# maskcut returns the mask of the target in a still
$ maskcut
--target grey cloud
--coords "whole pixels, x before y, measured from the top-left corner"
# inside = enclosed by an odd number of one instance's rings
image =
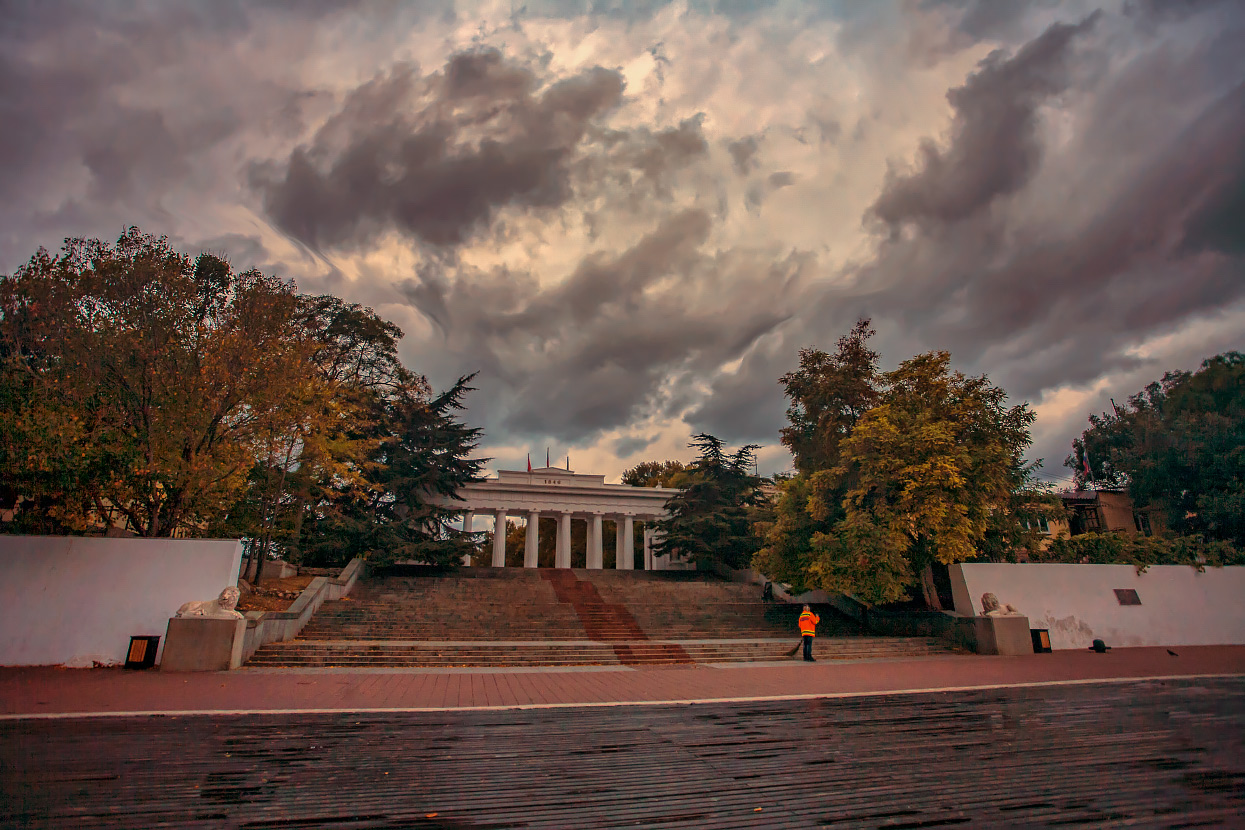
[[[731,155],[736,173],[742,176],[746,175],[758,165],[755,157],[759,147],[759,142],[757,136],[749,136],[727,144],[728,151]]]
[[[1179,51],[1163,37],[1115,64],[1116,69],[1077,93],[1085,99],[1073,133],[1059,149],[1060,165],[1048,168],[1035,162],[1046,152],[1033,129],[1031,102],[1061,87],[1075,26],[1052,28],[1009,60],[996,57],[961,89],[952,144],[916,177],[890,180],[878,203],[891,220],[919,222],[919,233],[882,236],[876,257],[852,267],[799,299],[800,313],[758,344],[734,374],[714,378],[711,395],[688,417],[691,425],[734,440],[774,440],[784,416],[778,377],[793,366],[801,346],[829,348],[859,315],[874,318],[884,366],[931,348],[950,348],[958,368],[988,374],[1020,401],[1062,384],[1090,383],[1108,373],[1156,377],[1168,368],[1139,357],[1130,347],[1245,305],[1245,265],[1241,234],[1245,182],[1245,53],[1229,58],[1221,46],[1245,36],[1245,13],[1224,21],[1221,5],[1217,13],[1191,19]],[[1052,175],[1100,183],[1101,203],[1092,212],[1079,205],[1064,214],[1042,194],[1070,191]],[[1097,67],[1108,67],[1103,51],[1123,44],[1106,36],[1086,46]],[[1022,160],[1023,175],[1000,172],[994,154]],[[1047,444],[1034,452],[1058,463],[1068,449]],[[1023,104],[1019,112],[1003,93],[1009,76]],[[1203,58],[1211,52],[1222,57],[1209,67]],[[1002,193],[1023,194],[1025,199],[998,199]],[[999,124],[1024,124],[1026,129],[1000,128]],[[1172,61],[1177,50],[1188,59]]]
[[[531,277],[504,271],[481,273],[458,268],[442,279],[409,280],[400,287],[406,298],[426,316],[446,319],[441,364],[428,371],[434,376],[479,368],[492,405],[485,419],[491,436],[552,435],[567,441],[587,440],[640,418],[675,415],[689,399],[682,393],[695,378],[711,375],[789,317],[788,301],[806,266],[800,259],[779,259],[760,252],[707,252],[702,249],[711,228],[708,216],[698,209],[671,215],[625,252],[588,256],[565,282],[541,289]]]
[[[920,5],[927,8],[940,7],[956,11],[956,27],[965,37],[967,42],[979,42],[983,40],[1002,37],[1010,39],[1019,33],[1023,21],[1033,9],[1041,9],[1055,7],[1061,0],[1007,0],[1003,3],[996,0],[921,0]]]
[[[184,250],[199,250],[210,253],[226,259],[238,270],[248,270],[254,268],[271,273],[274,269],[267,262],[268,253],[262,242],[257,236],[234,233],[228,233],[203,239],[187,240],[173,237],[174,246]]]
[[[1015,335],[1037,324],[1071,326],[1079,324],[1106,334],[1117,343],[1143,331],[1158,330],[1201,313],[1208,313],[1245,295],[1244,260],[1199,259],[1198,250],[1231,242],[1230,236],[1221,240],[1214,233],[1238,206],[1245,173],[1239,149],[1245,145],[1245,87],[1243,83],[1216,101],[1164,150],[1148,160],[1137,179],[1120,193],[1094,221],[1061,239],[1036,238],[1015,252],[1004,267],[992,270],[967,298],[969,324],[961,329],[963,338],[974,340]],[[1039,384],[1054,380],[1055,367],[1075,372],[1077,368],[1055,363],[1034,378]],[[1061,317],[1053,321],[1044,306],[1055,305]]]
[[[305,31],[333,12],[326,4],[296,4],[273,10],[242,0],[223,0],[209,4],[148,2],[125,3],[79,2],[7,4],[0,40],[0,158],[0,270],[9,268],[41,244],[56,246],[65,235],[113,235],[128,224],[177,235],[169,205],[174,193],[203,205],[215,199],[237,200],[234,160],[247,152],[239,146],[247,134],[264,142],[298,130],[302,105],[314,95],[267,71],[302,54]],[[246,49],[253,36],[265,41],[262,59]],[[376,8],[368,23],[382,26],[389,13]]]
[[[770,174],[762,181],[752,183],[748,188],[745,194],[745,203],[751,210],[758,211],[768,196],[778,190],[793,185],[797,179],[791,171],[779,171]]]
[[[611,209],[624,204],[647,213],[653,199],[668,201],[673,183],[678,172],[708,157],[708,144],[703,133],[701,115],[682,120],[678,126],[661,130],[637,127],[626,130],[601,130],[594,133],[590,142],[585,141],[580,157],[572,167],[575,190],[588,202],[597,196],[605,196]]]
[[[612,444],[611,448],[615,454],[621,457],[627,457],[643,451],[656,440],[656,436],[625,436],[615,440]]]
[[[786,348],[757,349],[747,356],[737,372],[716,378],[713,385],[713,394],[693,408],[685,418],[692,433],[709,432],[732,442],[753,442],[765,444],[775,442],[784,423],[784,414],[787,404],[777,380],[795,365],[795,352],[788,354]],[[780,343],[785,346],[791,342],[785,337]],[[827,334],[826,340],[834,340]]]
[[[545,434],[567,443],[618,430],[616,452],[637,451],[645,435],[634,424],[683,414],[691,431],[706,429],[732,443],[776,440],[785,404],[777,380],[807,344],[828,348],[861,314],[874,317],[884,363],[932,348],[951,348],[959,369],[985,371],[1020,398],[1116,369],[1155,378],[1166,368],[1142,361],[1129,347],[1242,303],[1243,25],[1240,3],[1133,4],[1132,19],[1106,13],[1093,35],[1065,22],[1008,54],[997,53],[951,94],[955,115],[944,145],[929,145],[916,171],[891,175],[870,219],[880,222],[876,254],[838,274],[822,274],[812,257],[775,250],[714,249],[716,217],[684,208],[755,186],[756,206],[790,178],[758,163],[761,136],[729,136],[709,153],[700,120],[619,130],[603,127],[622,90],[618,74],[601,68],[552,83],[546,61],[479,52],[421,69],[389,63],[421,14],[453,15],[452,4],[296,3],[224,0],[211,4],[28,3],[8,6],[0,36],[0,269],[67,234],[112,235],[131,222],[231,257],[237,265],[304,274],[299,283],[370,303],[413,331],[401,347],[408,363],[442,385],[463,371],[482,370],[469,417],[485,424],[490,443]],[[543,284],[524,270],[469,268],[457,248],[479,231],[505,236],[506,206],[652,230],[628,248],[588,255],[561,284]],[[353,247],[383,228],[415,238],[428,264],[400,286],[407,309],[393,309],[393,273],[358,257],[350,280],[310,252],[279,269],[245,213],[265,200],[284,232],[311,245]],[[843,21],[843,47],[871,91],[904,81],[891,47],[903,6],[844,2],[798,6],[803,19],[827,13]],[[957,44],[984,39],[1010,44],[1048,14],[1043,5],[950,0],[946,18]],[[374,78],[343,99],[302,84],[300,63],[332,30],[341,77]],[[562,8],[638,19],[661,5],[586,1]],[[1060,205],[1070,188],[1051,186],[1055,174],[1090,183],[1094,205]],[[1036,123],[1051,111],[1061,114],[1061,144],[1043,147]],[[810,145],[834,139],[836,111],[806,125]],[[729,11],[736,27],[755,10],[705,2],[691,9]],[[238,165],[264,157],[277,162],[259,172]],[[837,156],[850,164],[854,150],[846,141]]]
[[[534,72],[504,59],[498,51],[484,50],[452,56],[443,72],[423,77],[411,66],[401,66],[360,86],[347,97],[340,114],[322,128],[310,145],[297,148],[283,167],[256,169],[252,180],[275,224],[312,248],[360,245],[390,226],[434,246],[458,245],[503,206],[556,207],[570,198],[569,163],[592,121],[620,103],[624,83],[619,73],[597,67],[557,82],[540,92]]]
[[[991,54],[964,85],[949,91],[947,97],[955,112],[949,145],[944,152],[928,139],[920,144],[921,169],[910,175],[888,174],[886,185],[869,212],[892,227],[907,223],[945,223],[961,220],[981,210],[997,198],[1019,191],[1035,174],[1042,152],[1036,132],[1038,107],[1051,96],[1065,89],[1067,56],[1073,39],[1092,27],[1098,18],[1097,12],[1076,25],[1056,23],[1008,59],[1000,50]]]
[[[1087,382],[1105,372],[1129,370],[1138,362],[1125,348],[1144,336],[1162,334],[1200,315],[1213,314],[1245,296],[1245,260],[1231,252],[1232,234],[1222,237],[1206,229],[1221,229],[1233,214],[1244,176],[1238,148],[1245,145],[1245,94],[1239,86],[1216,101],[1165,146],[1138,160],[1134,176],[1086,223],[1056,228],[1027,228],[1023,216],[984,217],[909,240],[897,240],[883,247],[881,257],[858,274],[858,286],[873,288],[870,301],[928,345],[950,348],[960,360],[978,369],[990,368],[1014,395],[1027,398],[1054,384]],[[1008,234],[999,232],[1002,222],[1014,223]],[[1212,246],[1217,256],[1198,255]]]
[[[1125,0],[1124,13],[1138,20],[1141,25],[1148,27],[1167,22],[1179,21],[1236,1],[1234,0]]]

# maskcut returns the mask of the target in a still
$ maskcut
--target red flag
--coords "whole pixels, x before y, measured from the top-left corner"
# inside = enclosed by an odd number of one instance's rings
[[[1086,480],[1092,479],[1092,475],[1087,447],[1083,447],[1083,467],[1085,472]]]
[[[527,455],[527,472],[530,473],[532,472],[532,468],[530,458],[530,451]]]

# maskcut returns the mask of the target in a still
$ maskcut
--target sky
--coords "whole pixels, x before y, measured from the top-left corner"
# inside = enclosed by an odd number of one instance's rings
[[[191,254],[206,250],[296,282],[299,290],[363,303],[403,328],[402,360],[439,388],[478,371],[464,420],[482,428],[490,469],[563,464],[613,480],[640,460],[691,459],[690,437],[706,431],[733,445],[757,443],[762,475],[789,470],[792,459],[777,440],[787,404],[778,381],[806,346],[830,351],[858,318],[871,317],[884,370],[921,351],[950,350],[955,369],[988,377],[1036,412],[1031,453],[1056,485],[1071,475],[1062,462],[1088,419],[1163,375],[1228,350],[1245,350],[1245,4],[1230,0],[896,0],[751,0],[215,1],[3,0],[0,50],[0,274],[72,236],[114,239],[133,224]]]

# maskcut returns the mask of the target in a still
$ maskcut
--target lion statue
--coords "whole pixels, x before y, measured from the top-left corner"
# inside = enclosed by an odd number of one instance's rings
[[[178,609],[175,616],[179,618],[190,617],[213,619],[241,619],[245,617],[235,609],[240,597],[239,588],[232,586],[224,588],[217,599],[213,600],[187,602]]]
[[[1001,606],[1001,605],[995,594],[987,592],[983,594],[981,600],[983,615],[988,616],[1020,616],[1020,612],[1012,605]]]

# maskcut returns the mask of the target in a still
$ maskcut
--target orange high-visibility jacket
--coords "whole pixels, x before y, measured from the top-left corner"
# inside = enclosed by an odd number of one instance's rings
[[[805,611],[800,615],[798,623],[800,631],[802,636],[815,636],[815,626],[820,622],[820,617],[810,611]]]

